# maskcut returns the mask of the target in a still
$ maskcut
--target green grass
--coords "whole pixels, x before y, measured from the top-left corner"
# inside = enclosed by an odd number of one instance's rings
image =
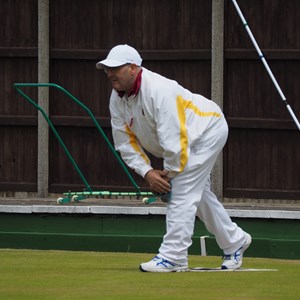
[[[138,270],[138,264],[152,258],[152,254],[85,252],[13,250],[1,249],[0,254],[0,298],[5,300],[14,299],[52,299],[143,299],[209,299],[261,299],[299,299],[300,293],[299,275],[300,261],[244,258],[244,268],[263,268],[278,269],[278,272],[241,272],[207,273],[143,273]],[[220,257],[212,257],[190,256],[189,261],[190,267],[206,266],[211,267],[219,266],[221,261]]]

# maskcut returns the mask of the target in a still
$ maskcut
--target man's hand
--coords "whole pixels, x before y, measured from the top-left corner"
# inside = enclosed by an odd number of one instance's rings
[[[168,171],[164,170],[159,170],[153,169],[149,171],[148,171],[145,176],[146,181],[148,182],[152,191],[158,193],[164,194],[165,193],[169,193],[171,190],[171,186],[169,182],[170,180],[167,176]]]

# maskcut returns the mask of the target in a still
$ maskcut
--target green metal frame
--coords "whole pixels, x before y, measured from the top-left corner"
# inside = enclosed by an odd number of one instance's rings
[[[94,191],[72,192],[70,191],[63,194],[66,197],[61,197],[57,199],[57,203],[61,204],[72,201],[74,202],[78,202],[87,198],[92,197],[101,197],[105,198],[120,197],[127,197],[131,198],[133,197],[138,199],[143,196],[142,200],[144,204],[148,204],[152,203],[156,201],[158,197],[163,197],[163,195],[156,195],[151,192],[122,192],[100,191]]]
[[[76,170],[85,185],[87,192],[75,192],[73,193],[69,192],[63,194],[67,197],[58,199],[58,203],[65,203],[75,199],[75,197],[77,202],[91,196],[109,196],[107,195],[114,196],[118,195],[121,196],[141,196],[152,196],[147,203],[154,202],[156,197],[150,192],[141,192],[136,182],[131,175],[128,170],[101,127],[89,108],[86,106],[74,96],[60,85],[52,83],[14,83],[13,86],[20,95],[37,109],[40,111],[52,131],[66,154],[68,158]],[[46,113],[41,106],[40,106],[26,94],[20,89],[24,87],[52,87],[57,89],[61,91],[66,95],[73,101],[85,110],[88,114],[94,123],[97,129],[98,130],[115,157],[118,161],[121,167],[137,192],[117,192],[116,193],[105,191],[99,191],[93,192],[92,189],[86,179],[76,162],[68,150],[65,144],[55,128],[49,117]]]

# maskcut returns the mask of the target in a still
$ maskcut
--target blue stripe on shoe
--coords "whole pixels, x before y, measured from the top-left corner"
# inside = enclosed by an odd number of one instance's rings
[[[167,260],[162,258],[158,258],[162,260],[156,264],[158,265],[156,266],[160,265],[164,266],[166,268],[170,267],[167,265],[173,266],[171,267],[175,267],[175,264],[174,264]]]

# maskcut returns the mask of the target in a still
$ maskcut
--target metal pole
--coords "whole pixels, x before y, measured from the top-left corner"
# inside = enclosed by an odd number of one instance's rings
[[[281,98],[285,104],[287,109],[299,130],[300,130],[300,124],[297,118],[292,109],[288,103],[285,96],[282,91],[268,64],[255,39],[249,27],[245,18],[242,13],[238,4],[236,0],[232,0],[232,1],[237,12],[244,25],[245,28],[260,58],[268,73],[271,79]]]

